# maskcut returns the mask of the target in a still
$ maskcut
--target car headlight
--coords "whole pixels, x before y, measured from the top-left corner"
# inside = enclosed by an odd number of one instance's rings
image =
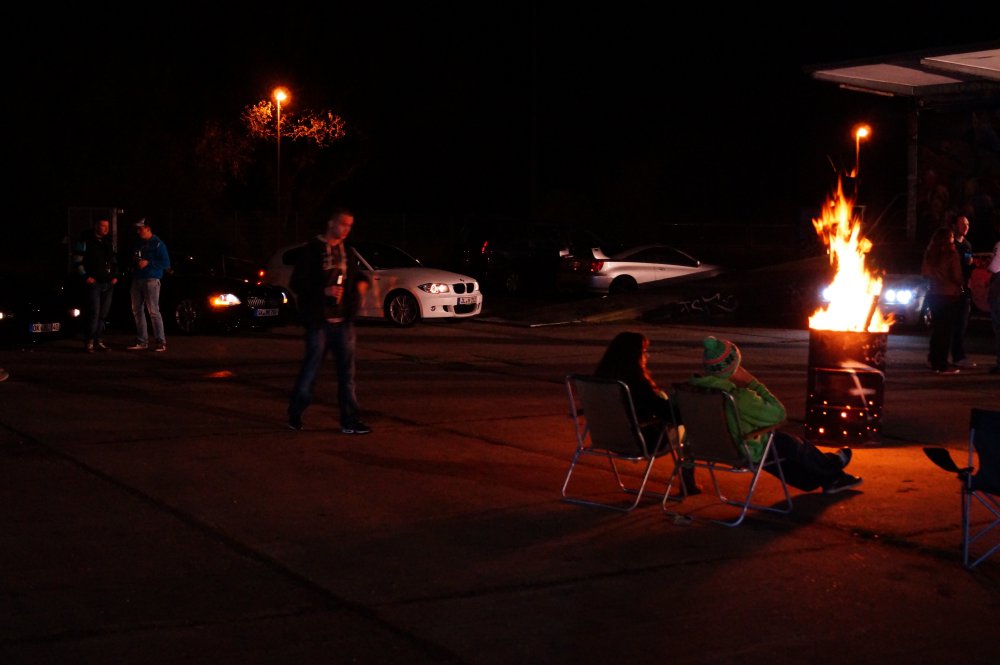
[[[235,306],[241,303],[240,299],[236,295],[229,293],[225,293],[221,294],[217,294],[210,297],[209,301],[211,306],[217,308],[225,308]]]
[[[441,294],[445,294],[450,292],[450,288],[447,284],[441,283],[426,283],[418,286],[419,289],[427,293],[436,295]]]
[[[887,303],[892,304],[907,305],[914,300],[916,293],[911,289],[887,289],[882,295],[882,297]]]

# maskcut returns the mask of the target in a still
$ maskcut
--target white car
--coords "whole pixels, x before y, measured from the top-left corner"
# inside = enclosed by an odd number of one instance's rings
[[[592,257],[565,256],[561,262],[558,281],[561,288],[586,290],[591,292],[612,294],[632,292],[641,289],[655,288],[681,280],[697,279],[718,275],[721,271],[720,266],[704,263],[682,251],[667,245],[654,244],[637,246],[609,256],[597,248],[592,250]]]
[[[359,306],[358,318],[387,320],[397,326],[409,326],[423,319],[442,318],[462,319],[478,315],[482,310],[483,296],[477,281],[469,276],[423,266],[419,261],[401,249],[389,244],[373,242],[348,243],[354,250],[359,269],[371,279],[371,286]],[[294,296],[289,287],[298,251],[305,245],[301,243],[281,248],[273,254],[261,276],[263,282],[282,286],[294,302]]]

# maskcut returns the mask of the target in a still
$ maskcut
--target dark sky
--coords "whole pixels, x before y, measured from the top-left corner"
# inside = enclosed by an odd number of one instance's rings
[[[137,170],[155,178],[160,136],[180,136],[211,118],[229,121],[280,83],[291,88],[297,108],[332,108],[367,138],[373,156],[364,176],[367,208],[416,214],[483,212],[526,213],[531,202],[612,221],[671,215],[679,219],[757,219],[790,214],[836,184],[830,162],[854,155],[849,127],[858,120],[884,118],[884,131],[864,148],[874,170],[895,170],[903,157],[894,102],[810,81],[803,65],[998,39],[998,10],[983,10],[988,3],[938,3],[933,11],[910,9],[887,18],[859,13],[843,2],[788,13],[758,8],[738,14],[719,6],[621,2],[588,10],[575,3],[486,2],[427,3],[277,4],[272,12],[245,10],[240,15],[222,15],[207,5],[142,7],[136,10],[36,10],[15,30],[21,46],[4,45],[12,85],[16,213],[39,227],[64,225],[66,206],[144,205],[128,184]]]

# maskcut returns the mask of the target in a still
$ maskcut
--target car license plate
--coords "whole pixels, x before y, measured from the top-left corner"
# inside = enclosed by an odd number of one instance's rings
[[[271,317],[278,316],[278,308],[269,308],[267,309],[256,309],[254,313],[255,317]]]
[[[476,298],[473,296],[458,297],[458,305],[470,305],[476,303]]]
[[[34,333],[57,332],[60,330],[60,323],[56,322],[52,323],[35,323],[31,324],[31,332]]]

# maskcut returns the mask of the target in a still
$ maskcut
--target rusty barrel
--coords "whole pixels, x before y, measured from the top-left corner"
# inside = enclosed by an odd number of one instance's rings
[[[805,438],[815,444],[826,445],[846,445],[864,443],[877,443],[884,401],[885,361],[888,337],[888,332],[863,332],[810,329],[805,431]]]

